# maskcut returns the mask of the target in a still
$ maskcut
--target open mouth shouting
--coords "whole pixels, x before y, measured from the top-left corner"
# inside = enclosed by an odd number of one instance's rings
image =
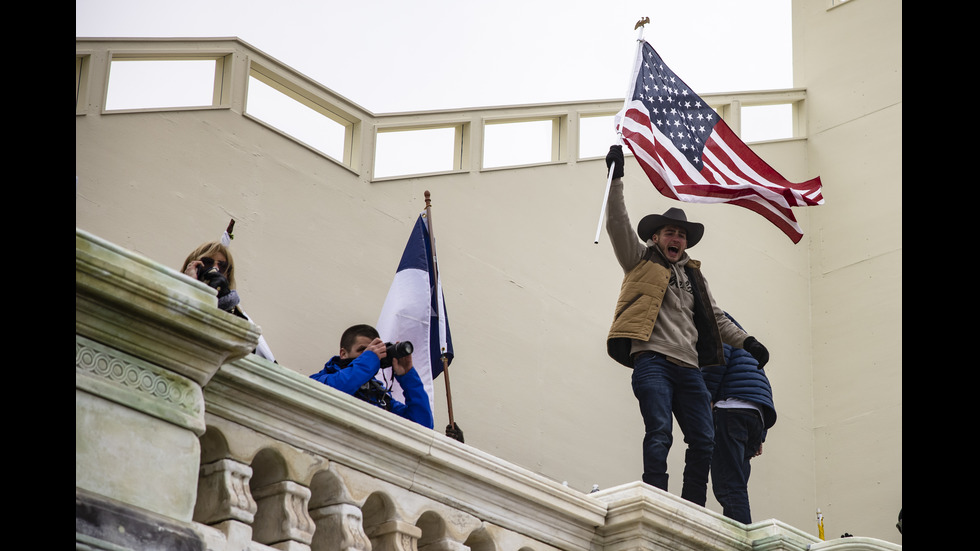
[[[660,248],[669,262],[676,262],[682,258],[687,246],[686,231],[682,228],[676,226],[668,225],[661,229],[658,233],[654,234],[651,238]]]

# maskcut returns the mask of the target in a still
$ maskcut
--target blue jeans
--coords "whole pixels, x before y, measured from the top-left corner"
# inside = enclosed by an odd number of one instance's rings
[[[750,461],[757,453],[762,444],[763,423],[758,411],[746,409],[715,408],[714,415],[716,441],[711,466],[711,474],[713,493],[723,509],[723,514],[727,517],[745,524],[751,523],[751,518],[747,486],[751,468]]]
[[[635,357],[632,378],[633,391],[638,401],[645,428],[643,443],[643,482],[667,491],[667,456],[672,443],[673,420],[675,416],[687,445],[681,497],[704,507],[706,501],[707,483],[714,442],[714,432],[709,395],[700,370],[676,365],[660,354],[642,353]]]

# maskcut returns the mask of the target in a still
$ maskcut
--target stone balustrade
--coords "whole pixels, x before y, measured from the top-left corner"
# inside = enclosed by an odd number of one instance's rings
[[[745,526],[639,482],[585,494],[391,414],[249,353],[258,340],[259,327],[216,309],[215,291],[166,267],[76,229],[76,549],[252,551],[537,551],[899,549],[895,544],[865,538],[825,541],[773,519]]]

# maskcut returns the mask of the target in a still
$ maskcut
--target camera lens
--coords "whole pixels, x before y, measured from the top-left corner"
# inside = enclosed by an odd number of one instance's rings
[[[412,354],[413,350],[413,344],[409,341],[403,341],[395,344],[386,343],[386,356],[389,358],[401,358]]]

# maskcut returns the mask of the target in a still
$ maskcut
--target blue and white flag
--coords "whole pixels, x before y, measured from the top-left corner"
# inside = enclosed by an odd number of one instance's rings
[[[408,241],[380,315],[376,328],[384,342],[412,342],[414,349],[412,356],[413,364],[425,387],[433,412],[434,404],[433,380],[443,371],[443,356],[448,364],[453,360],[453,351],[441,282],[437,275],[436,264],[425,211],[419,216]],[[385,382],[392,381],[392,393],[395,399],[404,401],[402,390],[387,368],[377,376]]]

